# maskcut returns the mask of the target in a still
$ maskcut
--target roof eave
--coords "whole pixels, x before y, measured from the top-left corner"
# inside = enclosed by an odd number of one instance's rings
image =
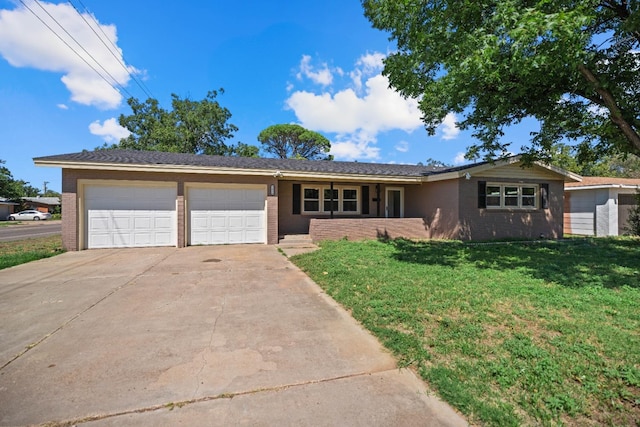
[[[633,189],[640,190],[640,185],[616,184],[596,184],[592,185],[576,186],[565,187],[565,191],[593,190],[602,189]]]
[[[424,182],[430,182],[454,179],[458,179],[464,177],[468,174],[472,176],[475,174],[499,167],[505,166],[517,163],[521,161],[520,156],[514,156],[506,159],[498,160],[492,163],[487,163],[475,166],[473,166],[457,171],[432,174],[424,177]],[[582,177],[579,175],[569,171],[541,162],[534,162],[534,164],[564,177],[564,182],[578,182],[582,181]]]
[[[336,173],[308,171],[301,171],[278,169],[255,169],[205,166],[159,164],[132,164],[62,161],[55,161],[34,159],[35,166],[56,167],[66,169],[99,170],[110,170],[136,172],[183,173],[229,175],[270,176],[285,180],[303,179],[307,180],[311,179],[327,181],[334,180],[349,181],[409,183],[418,184],[422,182],[423,177],[419,176],[387,175],[375,175],[344,173]]]

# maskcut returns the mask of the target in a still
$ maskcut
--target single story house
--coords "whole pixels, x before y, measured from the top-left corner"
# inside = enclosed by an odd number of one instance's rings
[[[356,239],[381,237],[434,238],[473,240],[512,238],[562,238],[564,182],[580,181],[580,176],[540,163],[524,169],[518,156],[492,163],[487,162],[449,168],[427,166],[287,159],[228,157],[173,153],[114,150],[101,150],[34,158],[36,166],[62,167],[62,239],[66,250],[98,248],[152,246],[177,246],[244,243],[276,244],[282,236],[290,234],[309,234],[314,241],[343,238]]]
[[[27,206],[29,210],[30,209],[38,210],[38,211],[46,213],[51,212],[58,206],[60,206],[60,199],[57,197],[39,197],[22,197],[23,205]]]
[[[15,212],[16,205],[17,206],[19,206],[19,203],[12,202],[7,199],[3,198],[0,198],[0,221],[2,221],[6,220],[9,215]]]
[[[635,195],[640,189],[640,179],[603,177],[583,177],[582,182],[569,182],[565,186],[564,233],[569,234],[597,236],[613,236],[625,234],[629,216],[631,210],[636,204]]]

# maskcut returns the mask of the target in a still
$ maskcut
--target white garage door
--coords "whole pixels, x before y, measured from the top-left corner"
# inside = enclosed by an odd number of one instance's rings
[[[84,192],[85,200],[86,248],[142,247],[159,246],[177,246],[176,187],[134,186],[119,186],[87,185]]]
[[[188,200],[190,227],[190,245],[228,244],[247,243],[262,243],[266,242],[265,221],[265,189],[235,188],[190,188],[188,194]]]

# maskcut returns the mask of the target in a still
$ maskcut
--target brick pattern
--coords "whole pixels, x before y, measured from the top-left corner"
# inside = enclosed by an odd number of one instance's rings
[[[62,172],[62,194],[61,203],[62,225],[62,244],[65,250],[70,251],[79,251],[78,240],[77,194],[77,176],[76,171],[63,169]]]
[[[517,179],[483,178],[483,180],[495,182],[510,182],[544,184],[549,183],[549,209],[538,209],[531,211],[513,210],[505,209],[499,210],[478,208],[477,197],[478,179],[474,178],[470,180],[460,180],[459,197],[460,202],[459,215],[460,229],[458,238],[464,240],[486,240],[512,238],[536,239],[542,236],[546,238],[561,238],[563,234],[563,204],[564,182],[560,181]]]
[[[427,239],[429,236],[424,220],[420,218],[352,218],[322,219],[314,218],[310,220],[309,233],[313,242],[318,242],[324,240],[335,240],[346,238],[349,240],[357,240],[383,238],[400,238]]]

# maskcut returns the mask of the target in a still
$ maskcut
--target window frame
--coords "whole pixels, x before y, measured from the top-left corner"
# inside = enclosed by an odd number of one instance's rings
[[[325,191],[331,191],[331,185],[303,185],[301,187],[301,202],[302,206],[301,213],[308,215],[329,215],[332,210],[325,210],[325,203],[330,204],[331,197],[327,198],[325,196]],[[334,185],[333,187],[334,193],[336,190],[339,196],[333,199],[339,209],[333,210],[334,214],[347,215],[360,215],[361,209],[361,190],[358,186],[350,185]],[[305,197],[305,190],[309,189],[318,190],[319,199],[309,199]],[[318,201],[318,206],[319,210],[315,211],[307,210],[305,205],[307,201]],[[356,199],[344,199],[344,190],[350,190],[355,191]],[[355,203],[355,210],[345,210],[344,202]]]
[[[495,182],[487,182],[485,190],[486,204],[486,209],[521,210],[527,211],[539,209],[540,188],[540,184],[529,183]],[[523,193],[523,188],[533,188],[533,195]],[[492,200],[499,196],[500,200],[499,205],[491,204]],[[517,194],[508,194],[507,189],[513,189],[517,188]],[[532,205],[522,204],[525,199],[534,201]],[[497,195],[495,190],[490,193],[490,187],[500,189]],[[506,203],[510,200],[516,200],[516,205]]]

